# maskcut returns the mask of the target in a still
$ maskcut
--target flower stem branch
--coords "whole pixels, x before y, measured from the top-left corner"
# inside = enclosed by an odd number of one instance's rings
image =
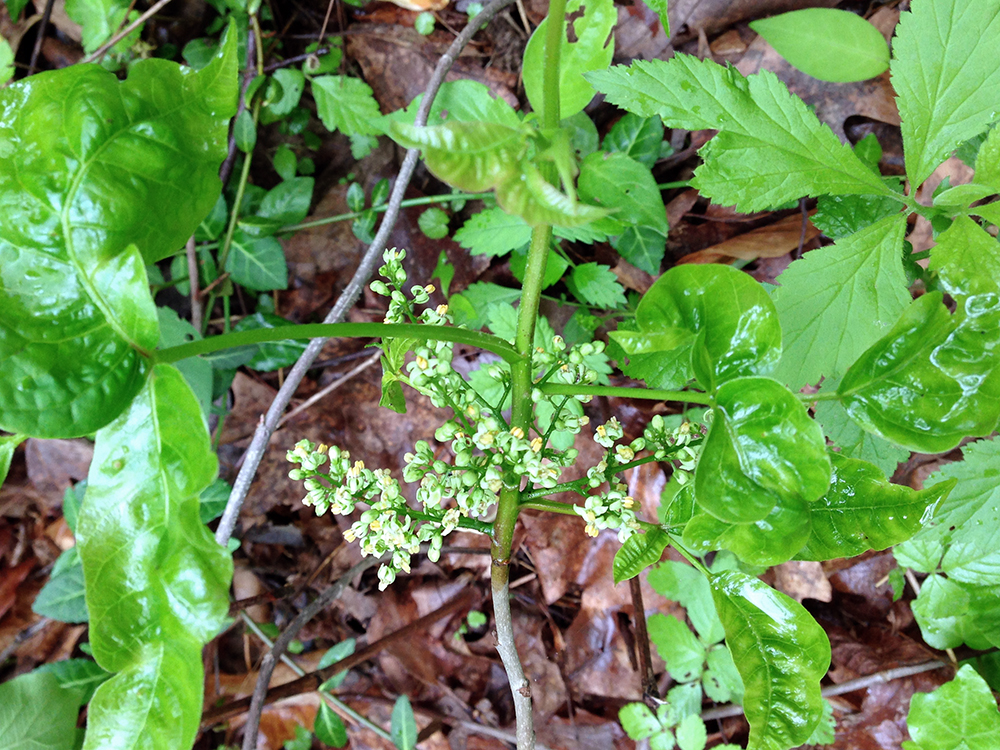
[[[357,219],[368,212],[381,213],[388,210],[388,203],[360,211],[355,211],[282,227],[278,233],[292,232],[326,225],[342,221]],[[401,202],[400,207],[404,208],[441,203],[482,199],[493,195],[492,191],[484,193],[456,193],[408,199]]]
[[[544,393],[551,395],[581,395],[645,399],[649,400],[668,401],[706,405],[711,405],[713,400],[710,394],[694,391],[675,391],[655,389],[608,386],[594,386],[551,384],[547,383],[536,386]]]

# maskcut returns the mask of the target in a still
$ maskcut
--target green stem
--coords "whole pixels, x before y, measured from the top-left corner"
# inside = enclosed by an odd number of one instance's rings
[[[493,528],[493,524],[489,522],[480,521],[476,519],[464,517],[460,517],[458,523],[459,528],[480,532],[489,535]],[[415,519],[440,523],[442,520],[442,515],[438,514],[437,515],[415,510],[408,507],[404,510],[396,513],[403,514]]]
[[[797,393],[796,396],[803,402],[807,403],[823,401],[829,401],[840,400],[843,395],[836,391],[828,391],[826,392],[814,393],[810,394],[802,393]]]
[[[550,0],[549,7],[547,35],[545,42],[543,92],[543,100],[541,118],[543,128],[550,129],[559,127],[561,118],[560,111],[560,61],[562,41],[566,34],[564,29],[565,21],[566,0]]]
[[[711,577],[711,573],[700,560],[683,545],[679,536],[673,533],[667,532],[670,537],[672,546],[694,567],[701,572],[707,577]]]
[[[387,203],[361,211],[356,211],[282,227],[278,233],[292,232],[304,229],[327,225],[335,222],[357,219],[369,211],[377,213],[383,213],[389,208]],[[464,193],[424,197],[405,200],[399,205],[403,208],[440,203],[481,199],[492,196],[493,192],[483,193]]]
[[[555,384],[545,384],[538,386],[543,393],[551,395],[565,395],[604,396],[680,402],[707,405],[712,405],[713,398],[710,394],[694,391],[674,391],[655,389],[606,386],[586,386]]]
[[[579,506],[569,503],[563,503],[542,498],[538,498],[522,502],[519,508],[524,509],[538,510],[560,514],[577,516],[578,514],[573,509]],[[550,492],[557,492],[558,488],[553,488]]]
[[[498,337],[483,333],[454,327],[405,324],[364,323],[340,323],[336,324],[307,324],[255,329],[230,333],[159,350],[153,353],[152,359],[157,363],[171,363],[194,356],[230,348],[275,341],[334,337],[353,338],[411,338],[421,340],[436,340],[462,343],[493,352],[512,365],[522,361],[523,357],[509,343]]]
[[[662,191],[664,190],[690,187],[692,181],[688,180],[680,181],[661,183],[657,183],[657,188]]]

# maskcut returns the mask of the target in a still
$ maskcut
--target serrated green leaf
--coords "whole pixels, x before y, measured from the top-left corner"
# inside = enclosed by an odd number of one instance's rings
[[[79,712],[81,691],[77,689],[63,689],[55,675],[37,670],[0,684],[0,745],[6,750],[74,750],[76,743],[75,728]]]
[[[907,725],[910,735],[922,750],[952,750],[961,747],[971,750],[995,750],[1000,732],[1000,716],[995,699],[989,687],[970,665],[960,668],[954,679],[931,693],[915,693],[911,699],[907,720]]]
[[[821,429],[809,416],[804,406],[793,394],[776,381],[765,378],[749,377],[728,381],[718,391],[711,424],[695,473],[695,496],[699,506],[720,520],[732,523],[750,523],[763,520],[781,503],[787,504],[789,511],[820,498],[829,488],[831,467]]]
[[[586,75],[598,90],[604,92],[610,102],[642,116],[659,115],[667,126],[694,130],[715,129],[722,131],[699,152],[705,163],[696,170],[693,185],[717,204],[736,205],[741,213],[772,208],[804,196],[859,194],[894,196],[892,191],[804,105],[774,74],[766,70],[744,79],[736,70],[680,53],[668,61],[635,61],[627,68],[620,66]]]
[[[952,648],[965,644],[974,649],[987,649],[1000,646],[1000,586],[979,586],[968,584],[939,575],[930,575],[922,582],[919,597],[910,605],[920,627],[923,638],[932,647],[941,649]]]
[[[615,309],[626,304],[624,292],[615,275],[608,266],[595,263],[586,263],[575,267],[570,277],[571,282],[570,287],[576,297],[584,303],[602,309]]]
[[[341,748],[346,746],[348,739],[346,728],[342,720],[329,706],[325,701],[321,701],[314,723],[314,732],[317,738],[325,745],[336,748]]]
[[[777,377],[795,388],[818,381],[824,376],[839,376],[896,321],[911,299],[902,262],[903,235],[906,227],[905,215],[899,214],[882,220],[829,246],[808,252],[780,275],[773,297],[783,331],[784,356]]]
[[[530,240],[531,228],[519,217],[508,214],[500,208],[491,208],[472,215],[455,234],[454,240],[473,255],[485,255],[489,257],[503,256],[512,251],[527,244]]]
[[[628,736],[634,740],[646,739],[661,731],[660,723],[649,708],[644,703],[628,703],[619,710],[619,721]]]
[[[958,298],[1000,292],[1000,243],[973,220],[963,215],[955,218],[951,225],[937,237],[937,244],[932,250],[930,269],[938,273],[943,288],[952,296]]]
[[[830,489],[824,496],[809,506],[811,532],[805,547],[795,556],[803,560],[825,560],[853,557],[870,549],[881,550],[907,540],[930,519],[938,503],[949,495],[956,483],[954,479],[931,485],[920,491],[889,483],[878,468],[866,462],[831,453],[833,472]]]
[[[302,71],[292,68],[279,68],[272,73],[273,78],[277,81],[281,88],[281,97],[267,104],[266,109],[270,114],[276,117],[282,117],[289,114],[298,104],[304,89],[305,77]]]
[[[715,609],[709,584],[705,576],[690,566],[680,562],[667,560],[651,570],[647,579],[652,588],[665,597],[681,604],[687,611],[688,617],[703,641],[707,643],[715,643],[723,639],[724,631]]]
[[[567,14],[574,14],[582,8],[584,12],[572,21],[564,21],[559,62],[559,118],[567,118],[582,110],[594,96],[594,89],[582,74],[594,70],[603,70],[611,63],[614,52],[614,39],[611,33],[617,21],[617,13],[612,0],[569,0],[566,5]],[[543,106],[543,83],[545,67],[545,43],[549,21],[547,17],[536,28],[524,50],[523,63],[523,78],[526,94],[534,110],[541,113]],[[569,24],[572,24],[574,42],[568,39]]]
[[[90,705],[85,750],[112,750],[137,747],[170,750],[190,746],[198,729],[202,706],[203,680],[201,654],[203,644],[215,637],[228,620],[228,594],[233,565],[229,553],[217,544],[199,517],[199,493],[217,477],[217,463],[198,403],[178,371],[170,365],[156,365],[143,389],[126,411],[98,433],[86,497],[78,522],[77,536],[87,587],[87,604],[90,614],[90,641],[97,663],[116,675],[99,687]]]
[[[286,289],[288,282],[288,271],[283,249],[279,241],[272,237],[251,237],[245,232],[239,229],[234,232],[230,249],[225,268],[230,274],[231,279],[245,288],[255,291],[268,291],[276,289]]]
[[[993,192],[1000,192],[1000,127],[993,125],[979,149],[975,163],[974,183],[988,187]]]
[[[830,400],[818,402],[815,408],[815,418],[822,426],[826,435],[833,444],[839,448],[842,456],[863,460],[875,465],[885,476],[892,476],[898,465],[909,457],[909,451],[878,436],[864,431],[856,423],[852,421],[839,401]],[[831,379],[829,387],[825,380],[823,391],[830,390],[835,391],[839,381]]]
[[[660,150],[664,135],[663,125],[658,116],[642,117],[627,112],[611,129],[605,137],[602,146],[603,150],[609,152],[620,152],[649,168],[653,166],[659,157]]]
[[[733,701],[742,704],[744,700],[744,686],[729,649],[725,644],[718,644],[708,650],[706,659],[707,669],[703,676],[703,687],[707,696],[717,702]],[[723,629],[720,621],[719,628]]]
[[[409,699],[406,695],[400,695],[394,705],[391,716],[391,733],[392,741],[399,750],[412,750],[416,747],[417,729],[414,714]]]
[[[159,338],[155,308],[149,295],[145,265],[177,252],[219,197],[218,167],[226,152],[228,121],[236,107],[235,35],[230,32],[219,56],[199,74],[183,73],[175,63],[152,59],[137,62],[124,82],[97,66],[81,65],[45,73],[0,91],[0,260],[5,280],[0,292],[0,427],[41,437],[70,437],[89,434],[117,416],[141,387],[149,368],[142,354],[151,352]],[[168,205],[170,221],[152,221]]]
[[[745,714],[750,724],[750,739],[747,750],[783,750],[800,745],[806,741],[822,717],[823,705],[819,684],[829,668],[831,655],[830,644],[824,631],[800,604],[756,579],[736,571],[727,571],[712,577],[711,584],[715,603],[726,630],[727,642],[746,688]]]
[[[751,22],[749,27],[759,34],[783,57],[795,68],[817,79],[832,82],[857,82],[880,76],[889,66],[889,48],[880,31],[862,17],[848,11],[830,8],[806,8]]]
[[[995,439],[973,442],[963,448],[964,461],[947,464],[925,481],[937,483],[957,481],[957,486],[940,504],[931,523],[908,542],[898,546],[895,551],[901,564],[923,572],[934,572],[939,566],[951,577],[969,584],[1000,586],[1000,485],[997,480],[1000,475],[1000,440]]]
[[[841,195],[843,196],[820,196],[817,203],[817,209],[810,219],[814,226],[829,238],[836,240],[847,237],[881,220],[899,213],[900,205],[897,199],[885,196]]]
[[[82,566],[78,563],[51,578],[40,591],[32,605],[32,609],[36,613],[62,622],[73,623],[88,622],[88,614],[85,598],[84,578]]]
[[[655,613],[648,618],[647,625],[650,639],[665,662],[672,678],[678,682],[690,682],[701,678],[706,656],[705,648],[686,625],[674,617]]]
[[[836,738],[835,732],[836,726],[836,720],[833,714],[833,707],[829,701],[824,700],[823,711],[823,716],[811,735],[806,744],[813,745],[830,745],[834,743]]]
[[[633,578],[646,568],[658,562],[664,550],[670,542],[668,534],[660,529],[652,529],[642,533],[636,533],[629,537],[615,555],[613,563],[613,578],[616,585],[621,582]]]
[[[382,131],[375,123],[382,116],[370,86],[357,78],[339,75],[327,75],[313,78],[311,82],[313,95],[316,101],[318,115],[326,128],[330,131],[338,130],[347,135],[377,135]]]
[[[90,659],[68,659],[44,664],[36,669],[35,673],[49,673],[55,676],[60,686],[65,689],[81,691],[80,703],[84,704],[88,703],[97,687],[109,678],[110,674]]]
[[[858,359],[841,381],[838,391],[849,416],[864,429],[912,450],[930,453],[943,452],[955,447],[965,436],[984,436],[994,431],[1000,411],[1000,294],[977,295],[958,302],[959,310],[952,316],[943,304],[941,292],[931,292],[914,301],[893,328]]]
[[[996,64],[996,51],[992,41],[1000,36],[1000,0],[981,0],[977,2],[962,0],[920,0],[912,4],[911,12],[901,14],[893,44],[892,80],[900,113],[907,174],[912,185],[919,186],[956,147],[985,130],[1000,109],[1000,68]]]

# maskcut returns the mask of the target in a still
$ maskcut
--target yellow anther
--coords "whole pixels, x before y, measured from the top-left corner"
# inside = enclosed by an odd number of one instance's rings
[[[329,446],[328,446],[324,444],[320,444],[315,451],[322,454],[327,452],[329,450]]]
[[[634,499],[628,496],[623,499],[622,503],[623,507],[627,509],[631,509],[634,505]]]
[[[516,426],[510,429],[510,434],[517,439],[523,439],[525,434],[522,428]]]
[[[604,425],[599,425],[596,429],[597,434],[601,437],[606,437],[606,429]]]
[[[539,453],[543,446],[543,442],[541,437],[536,437],[531,441],[530,446],[533,453]]]
[[[433,284],[429,284],[424,287],[424,291],[430,294],[434,293],[436,290],[435,286]]]
[[[352,530],[348,529],[350,530],[345,531],[343,535],[344,538],[347,542],[352,543],[356,541],[356,537]]]
[[[449,308],[450,307],[446,304],[437,305],[436,312],[439,316],[445,316],[448,312]]]
[[[585,426],[589,424],[590,420],[589,416],[584,415],[580,417],[578,417],[580,426]]]
[[[419,369],[424,370],[428,368],[429,364],[428,360],[423,357],[418,355],[415,360],[417,365]]]

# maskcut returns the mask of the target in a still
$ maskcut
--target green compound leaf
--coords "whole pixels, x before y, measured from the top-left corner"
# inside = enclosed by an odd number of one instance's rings
[[[602,149],[607,152],[621,152],[650,169],[658,159],[664,135],[663,125],[658,116],[642,117],[627,112],[611,129],[604,138]]]
[[[996,45],[992,42],[1000,37],[1000,0],[921,0],[912,4],[912,11],[901,15],[893,45],[892,80],[901,117],[907,174],[912,185],[919,186],[956,147],[985,130],[1000,110],[1000,67],[996,63]]]
[[[1000,645],[1000,586],[978,586],[965,583],[939,575],[930,575],[922,582],[920,594],[912,604],[912,609],[924,639],[932,647],[941,649],[952,648],[965,644],[974,649],[987,649]]]
[[[124,82],[96,65],[81,65],[41,74],[0,91],[0,266],[5,271],[0,290],[0,428],[41,437],[73,437],[92,433],[120,413],[142,386],[148,367],[143,355],[154,350],[159,337],[155,308],[149,294],[145,265],[175,253],[210,211],[221,193],[217,170],[226,153],[228,122],[236,107],[235,33],[227,33],[226,42],[212,64],[195,74],[165,60],[150,59],[137,62]]]
[[[794,67],[812,77],[828,82],[853,82],[866,80],[881,75],[889,66],[889,49],[884,37],[872,24],[856,14],[832,8],[807,8],[751,22],[750,27],[764,38]]]
[[[639,703],[630,703],[622,707],[619,712],[619,720],[623,728],[630,738],[637,740],[646,739],[661,731],[661,725],[657,718],[645,704]]]
[[[908,750],[995,750],[1000,732],[1000,716],[995,698],[985,680],[968,664],[959,670],[954,679],[931,693],[917,693],[911,698],[907,724],[913,743],[904,742],[903,747]]]
[[[86,496],[78,521],[78,544],[87,583],[87,603],[90,614],[90,641],[99,666],[117,674],[96,691],[90,707],[85,750],[113,750],[138,747],[173,750],[190,746],[198,729],[202,706],[203,682],[201,647],[226,625],[232,564],[229,553],[216,543],[199,518],[199,493],[216,478],[217,465],[201,409],[179,371],[169,365],[158,365],[126,411],[98,433]]]
[[[338,75],[328,75],[312,78],[312,91],[316,102],[318,115],[326,128],[331,131],[338,130],[347,135],[377,135],[382,132],[376,123],[382,115],[369,86],[358,78]]]
[[[613,103],[643,117],[659,114],[666,125],[694,130],[715,129],[722,131],[699,152],[705,163],[697,169],[693,185],[718,204],[737,206],[742,213],[775,207],[803,196],[858,194],[895,196],[894,192],[819,120],[798,97],[793,96],[776,76],[766,70],[744,79],[736,70],[680,53],[668,61],[636,61],[632,65],[588,74],[588,79]]]
[[[920,491],[889,483],[878,468],[866,462],[831,453],[833,472],[830,489],[823,497],[810,505],[811,531],[805,547],[796,555],[797,559],[821,561],[856,556],[870,549],[881,550],[909,539],[930,519],[936,507],[955,487],[957,480],[953,479],[931,485]]]
[[[691,358],[696,336],[710,363],[710,376],[714,383],[723,383],[734,378],[769,373],[781,357],[781,331],[774,305],[762,286],[749,276],[728,266],[687,264],[670,269],[646,292],[637,309],[638,334],[614,332],[610,335],[629,355],[654,355],[661,367],[657,383],[646,381],[654,388],[681,388],[692,376]]]
[[[807,253],[780,275],[773,297],[783,331],[784,356],[777,377],[796,388],[819,381],[824,376],[839,376],[895,322],[911,300],[902,260],[903,237],[906,227],[906,216],[897,213],[828,246]]]
[[[764,520],[782,502],[791,510],[818,499],[829,489],[831,466],[821,429],[798,399],[778,382],[766,378],[748,377],[730,381],[719,389],[713,411],[713,420],[695,472],[695,496],[699,506],[718,519],[732,523],[746,523]]]
[[[464,190],[475,192],[492,189],[518,172],[518,164],[527,147],[527,134],[519,128],[490,122],[452,122],[441,125],[421,127],[396,122],[389,124],[388,133],[397,143],[407,148],[421,148],[426,165],[439,179]]]
[[[584,7],[584,13],[574,20],[564,24],[560,54],[559,111],[561,119],[569,117],[582,110],[594,96],[594,89],[582,74],[590,71],[606,69],[611,62],[614,52],[614,40],[611,33],[617,21],[617,12],[612,0],[569,0],[566,5],[567,14],[572,14]],[[525,91],[534,111],[541,112],[543,103],[543,81],[545,68],[544,51],[549,19],[545,18],[536,29],[525,48],[523,60],[523,75]],[[566,37],[570,22],[574,33],[572,42]]]
[[[66,689],[61,686],[56,676],[40,669],[0,684],[0,746],[8,750],[73,750],[77,744],[76,725],[81,703],[81,691],[77,689]]]
[[[890,332],[861,356],[841,381],[838,391],[849,416],[864,429],[912,450],[930,453],[943,452],[955,447],[965,436],[983,436],[992,432],[1000,414],[1000,295],[993,293],[973,296],[959,302],[959,311],[950,316],[939,291],[925,295],[913,302]]]
[[[674,617],[656,613],[648,617],[648,627],[649,637],[666,663],[668,671],[674,680],[680,682],[690,682],[701,678],[706,658],[706,648],[695,636],[688,626]]]
[[[952,578],[970,584],[1000,586],[1000,474],[1000,440],[994,439],[975,442],[963,447],[964,461],[948,464],[928,478],[928,482],[958,482],[957,486],[940,504],[931,524],[922,530],[908,542],[897,547],[895,553],[901,564],[923,572],[932,572],[940,568]]]
[[[943,288],[955,298],[1000,292],[1000,243],[969,217],[959,216],[952,223],[937,239],[937,244],[932,250],[930,268],[938,273]]]
[[[741,677],[746,687],[745,712],[751,728],[748,750],[785,750],[805,743],[822,717],[824,700],[821,696],[819,683],[829,667],[831,656],[830,644],[824,631],[800,604],[756,579],[736,571],[727,571],[712,577],[711,583],[715,604],[726,631],[726,638]]]
[[[629,537],[615,555],[613,565],[614,584],[633,578],[646,568],[658,562],[664,550],[670,542],[668,534],[660,529],[652,529],[642,533],[636,533]]]

